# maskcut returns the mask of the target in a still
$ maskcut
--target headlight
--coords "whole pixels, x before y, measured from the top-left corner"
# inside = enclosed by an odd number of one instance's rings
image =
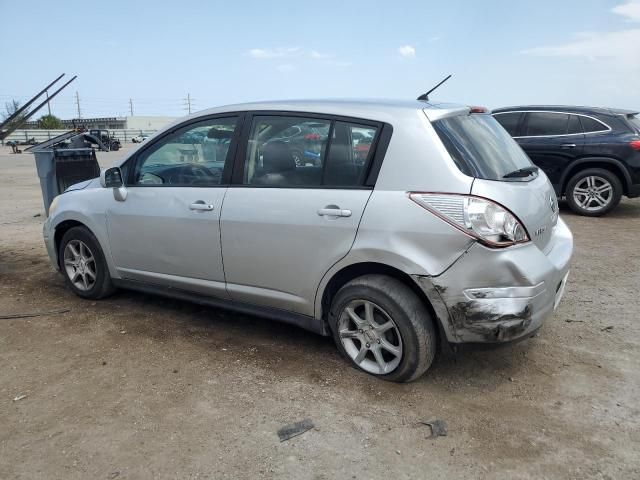
[[[484,198],[468,195],[410,192],[408,197],[416,203],[470,236],[491,247],[504,247],[529,241],[530,239],[523,225],[513,214],[500,204]]]

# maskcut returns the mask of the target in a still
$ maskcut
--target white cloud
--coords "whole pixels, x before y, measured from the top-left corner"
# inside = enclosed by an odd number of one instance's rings
[[[640,1],[636,0],[631,0],[624,4],[618,5],[612,9],[612,12],[621,15],[625,17],[630,21],[640,21]]]
[[[632,68],[638,64],[637,60],[640,55],[640,29],[628,29],[619,31],[597,32],[583,32],[575,34],[573,39],[564,44],[548,46],[542,46],[523,50],[522,53],[530,55],[550,57],[576,57],[590,60],[609,59],[615,62],[618,67]],[[640,0],[634,0],[617,6],[612,9],[613,12],[624,16],[631,21],[640,21]]]
[[[285,73],[291,72],[296,70],[297,68],[295,65],[291,64],[281,64],[276,67],[278,71]]]
[[[263,49],[259,48],[255,48],[248,51],[247,54],[252,57],[258,59],[268,59],[275,58],[288,57],[293,56],[299,53],[300,49],[299,47],[289,47],[287,48]]]
[[[326,59],[331,57],[332,55],[324,53],[319,52],[315,50],[311,50],[309,53],[309,56],[314,59]]]
[[[404,45],[399,47],[397,51],[401,57],[407,58],[411,58],[415,57],[416,53],[416,48],[410,45]]]

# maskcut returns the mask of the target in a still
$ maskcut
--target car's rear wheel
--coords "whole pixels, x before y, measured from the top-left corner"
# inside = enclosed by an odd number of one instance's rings
[[[103,252],[95,236],[86,227],[74,227],[65,232],[59,246],[59,258],[61,269],[67,284],[78,296],[90,299],[99,299],[110,295],[115,289],[112,283]]]
[[[618,177],[608,170],[596,168],[590,168],[577,173],[568,182],[565,194],[569,205],[572,210],[580,215],[589,216],[600,216],[609,212],[619,204],[622,194],[622,186]]]
[[[434,358],[436,350],[436,332],[429,312],[419,297],[408,287],[397,279],[383,275],[365,275],[349,282],[338,291],[332,302],[329,319],[335,342],[341,354],[351,361],[354,366],[368,373],[388,381],[405,382],[414,380],[423,374],[430,366]]]

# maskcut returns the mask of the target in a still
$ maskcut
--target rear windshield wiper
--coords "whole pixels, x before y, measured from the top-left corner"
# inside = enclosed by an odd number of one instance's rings
[[[511,178],[526,177],[535,173],[539,170],[538,167],[534,166],[528,166],[530,167],[526,167],[515,170],[504,175],[503,178]]]

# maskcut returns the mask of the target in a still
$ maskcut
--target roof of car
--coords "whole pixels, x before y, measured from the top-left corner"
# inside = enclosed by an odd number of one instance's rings
[[[360,99],[311,99],[307,100],[291,100],[265,101],[227,105],[197,112],[191,116],[201,116],[226,112],[243,111],[287,111],[317,113],[335,115],[367,118],[373,120],[385,120],[390,113],[411,110],[424,110],[428,113],[432,112],[438,116],[443,116],[448,112],[454,112],[470,108],[463,105],[449,103],[429,101],[407,100]]]
[[[554,111],[572,113],[597,114],[614,115],[630,115],[637,114],[638,111],[613,108],[582,106],[554,105],[524,105],[520,106],[504,107],[492,110],[492,113],[497,113],[511,111]]]

